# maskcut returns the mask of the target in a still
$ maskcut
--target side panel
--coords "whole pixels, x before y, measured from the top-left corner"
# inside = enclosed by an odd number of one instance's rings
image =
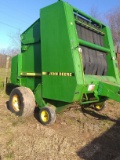
[[[118,65],[115,53],[114,46],[112,38],[112,36],[110,28],[108,28],[107,25],[104,29],[104,31],[105,31],[107,36],[104,38],[104,40],[105,46],[109,48],[110,50],[110,51],[107,55],[108,70],[107,74],[108,76],[112,76],[116,78],[117,82],[120,84],[119,74]]]
[[[41,54],[40,47],[40,43],[36,43],[34,44],[28,44],[28,46],[27,50],[23,51],[25,52],[22,51],[22,72],[24,73],[28,72],[26,73],[41,73]]]
[[[40,15],[41,19],[40,23],[41,29],[41,36],[42,58],[42,70],[43,74],[42,79],[42,92],[43,98],[45,98],[63,101],[67,102],[71,102],[79,99],[79,89],[77,87],[77,78],[76,74],[77,70],[78,69],[75,69],[80,67],[80,58],[78,52],[77,48],[76,50],[77,45],[76,38],[76,33],[74,29],[73,19],[71,18],[71,14],[73,17],[73,12],[72,7],[66,5],[68,4],[62,2],[58,2],[41,10],[41,14]],[[75,98],[73,97],[78,94]],[[76,91],[76,87],[78,90],[78,91]],[[79,75],[79,79],[81,78]],[[82,78],[81,81],[82,83]]]
[[[12,59],[11,66],[11,81],[13,84],[17,84],[18,70],[18,54],[16,57],[15,55]]]
[[[41,55],[40,38],[40,19],[38,19],[35,23],[28,28],[21,36],[21,53],[18,55],[14,57],[13,56],[12,63],[12,68],[11,79],[12,83],[22,86],[25,86],[33,90],[36,88],[39,83],[41,83]]]
[[[28,28],[21,36],[21,45],[22,61],[22,72],[40,73],[41,71],[41,55],[40,38],[40,19],[38,19],[35,23]]]

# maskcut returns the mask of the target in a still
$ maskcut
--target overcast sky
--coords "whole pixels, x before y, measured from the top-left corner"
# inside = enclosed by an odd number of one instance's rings
[[[9,34],[13,34],[13,35],[20,30],[21,33],[26,29],[35,21],[39,18],[39,9],[58,1],[56,0],[0,0],[0,48],[6,48],[10,46],[10,41]],[[86,13],[89,14],[91,10],[91,8],[98,8],[96,9],[100,12],[98,13],[103,13],[107,12],[116,7],[120,7],[120,0],[64,0],[69,3],[80,10],[81,10]]]

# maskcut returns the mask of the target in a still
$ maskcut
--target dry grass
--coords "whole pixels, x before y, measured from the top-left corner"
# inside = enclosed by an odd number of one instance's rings
[[[55,124],[51,126],[43,126],[39,123],[35,117],[37,117],[38,113],[35,113],[35,115],[28,118],[24,119],[17,117],[8,110],[6,103],[8,99],[5,94],[3,90],[3,83],[5,75],[5,69],[1,68],[0,71],[1,76],[0,77],[0,160],[28,160],[26,159],[33,160],[108,160],[106,159],[113,160],[117,160],[120,156],[119,152],[120,144],[120,129],[119,125],[120,109],[120,104],[116,102],[112,101],[107,102],[108,107],[102,112],[98,113],[90,109],[85,109],[84,111],[79,107],[75,107],[62,113],[57,116],[57,120]],[[7,75],[10,76],[10,70]],[[98,155],[103,156],[99,158]],[[114,148],[110,146],[115,146]]]
[[[120,115],[120,104],[113,101],[108,101],[108,107],[103,111],[99,113],[95,112],[91,109],[87,109],[83,112],[78,109],[73,108],[69,111],[66,111],[61,114],[57,114],[57,120],[55,124],[51,126],[43,126],[39,123],[35,117],[39,113],[35,113],[35,115],[25,119],[16,116],[12,114],[7,109],[6,104],[7,98],[0,98],[0,154],[1,160],[27,160],[25,159],[34,160],[84,160],[107,160],[107,156],[109,160],[115,160],[120,157],[119,150],[120,140],[120,133],[119,135],[120,130],[118,122]],[[102,155],[101,159],[97,156]]]

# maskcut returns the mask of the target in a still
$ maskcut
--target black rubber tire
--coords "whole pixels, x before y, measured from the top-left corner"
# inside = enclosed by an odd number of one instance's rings
[[[11,93],[10,96],[8,104],[9,105],[9,109],[10,111],[18,116],[27,117],[31,115],[32,114],[33,114],[36,104],[35,105],[35,100],[33,92],[28,88],[24,87],[16,87],[18,88],[14,88]],[[14,108],[13,101],[13,97],[16,96],[16,94],[19,100],[19,109],[17,112]]]
[[[106,108],[106,102],[99,102],[101,103],[97,103],[94,105],[94,109],[97,111],[101,111]],[[98,106],[100,107],[97,107]]]
[[[49,125],[54,124],[54,123],[56,120],[56,113],[54,108],[48,106],[46,107],[45,107],[41,109],[40,108],[39,115],[39,119],[41,124],[45,125]],[[43,118],[42,113],[45,112],[48,114],[48,120],[44,121]],[[44,114],[44,116],[45,116],[45,115]]]

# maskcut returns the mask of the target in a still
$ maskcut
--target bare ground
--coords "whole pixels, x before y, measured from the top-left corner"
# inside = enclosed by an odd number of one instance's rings
[[[98,113],[91,109],[83,109],[79,106],[73,106],[70,110],[68,109],[61,113],[57,115],[57,119],[55,124],[51,126],[42,126],[38,120],[38,109],[36,109],[34,115],[28,118],[24,119],[17,117],[13,114],[7,109],[7,105],[8,97],[4,98],[0,97],[0,160],[120,160],[120,104],[116,102],[112,101],[107,101],[107,107],[102,111]]]

